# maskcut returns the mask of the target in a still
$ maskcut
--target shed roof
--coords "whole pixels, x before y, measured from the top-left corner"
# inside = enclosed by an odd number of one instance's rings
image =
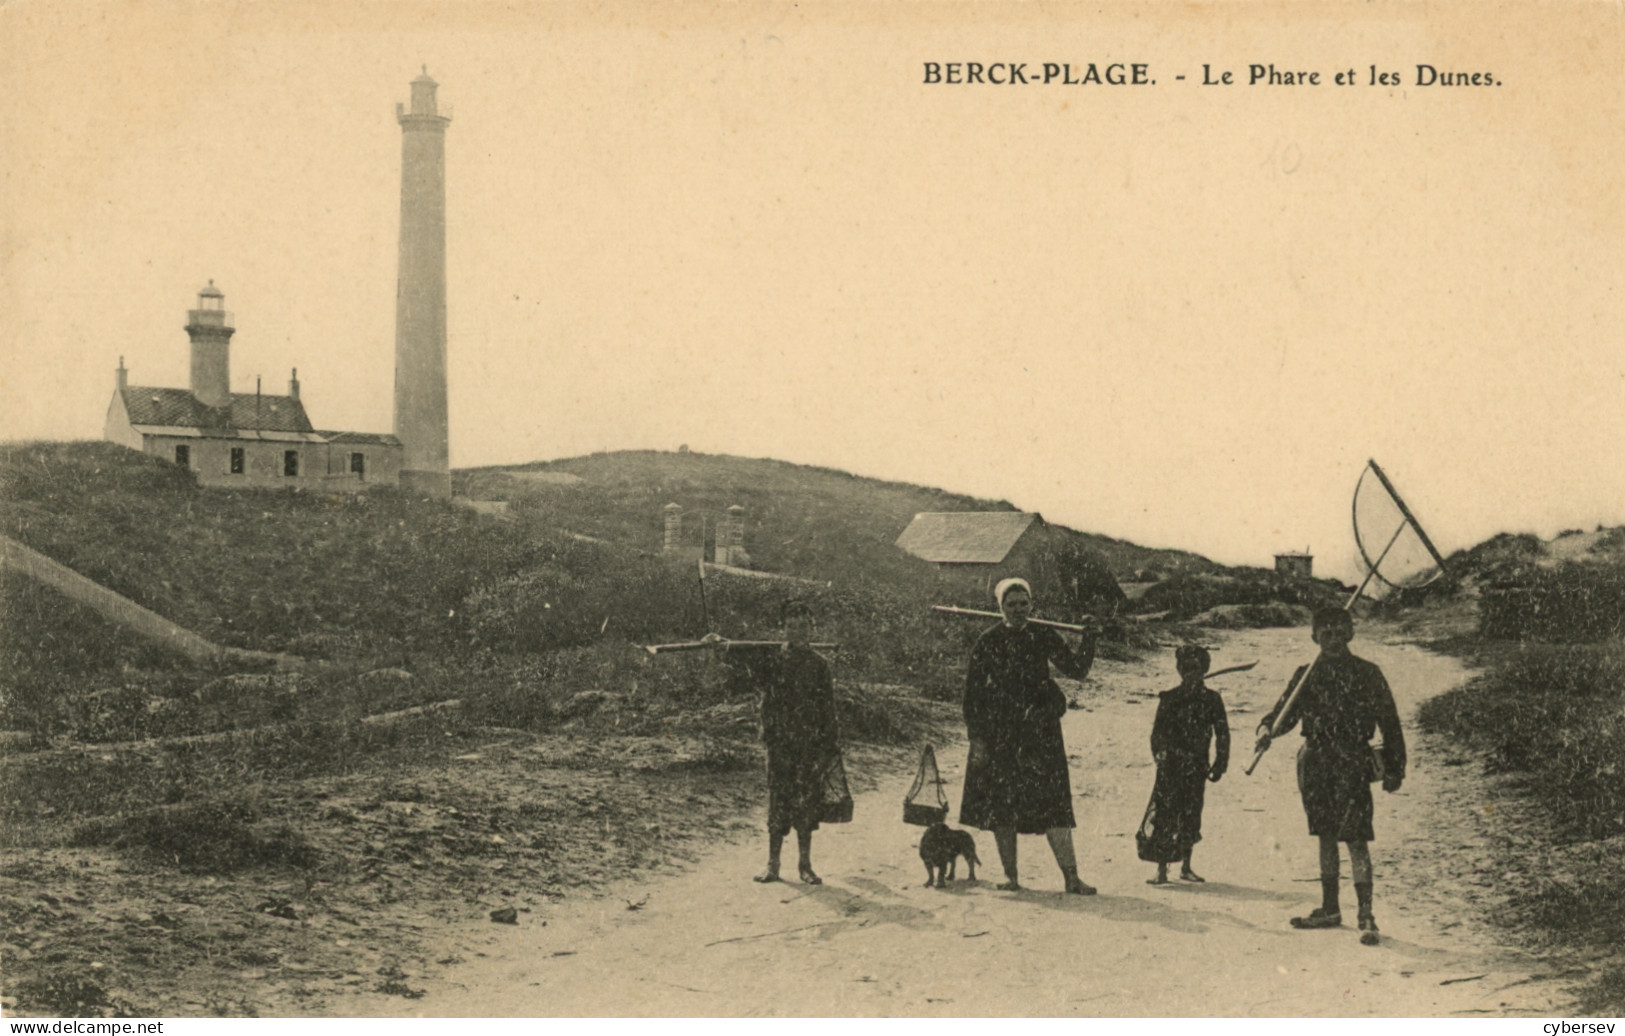
[[[933,563],[974,563],[995,564],[1003,562],[1020,537],[1036,522],[1042,524],[1042,517],[1036,513],[1012,511],[989,512],[930,512],[917,514],[896,541],[897,545],[911,554]]]

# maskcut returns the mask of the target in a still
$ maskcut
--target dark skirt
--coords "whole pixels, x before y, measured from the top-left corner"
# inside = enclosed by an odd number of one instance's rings
[[[769,748],[767,752],[767,771],[769,798],[767,826],[770,834],[783,836],[793,829],[810,831],[818,828],[821,823],[843,823],[852,820],[853,804],[840,753],[800,751],[794,748]]]
[[[1201,837],[1201,818],[1204,804],[1208,767],[1205,759],[1170,755],[1158,769],[1149,805],[1136,838],[1139,859],[1151,862],[1168,863],[1184,861]]]
[[[1075,827],[1067,757],[1058,719],[1035,727],[1025,739],[992,742],[982,754],[973,749],[968,758],[959,821],[963,824],[985,830],[1012,828],[1023,834],[1040,834],[1054,828]]]
[[[1299,786],[1311,836],[1332,837],[1344,842],[1373,840],[1374,805],[1369,783],[1369,751],[1366,745],[1342,745],[1305,742],[1298,755],[1297,766]]]

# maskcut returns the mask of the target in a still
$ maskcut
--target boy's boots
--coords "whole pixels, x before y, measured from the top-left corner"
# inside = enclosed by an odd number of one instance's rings
[[[1372,884],[1368,882],[1355,884],[1358,901],[1358,926],[1361,933],[1361,943],[1365,945],[1377,945],[1379,940],[1378,929],[1372,910]]]
[[[1292,918],[1290,922],[1294,928],[1305,929],[1320,929],[1340,927],[1342,923],[1339,900],[1339,878],[1335,876],[1323,876],[1321,880],[1323,889],[1323,906],[1313,909],[1308,916]]]

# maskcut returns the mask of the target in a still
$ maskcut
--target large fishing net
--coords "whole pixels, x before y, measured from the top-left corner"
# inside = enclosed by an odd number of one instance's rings
[[[1369,460],[1356,487],[1353,504],[1353,528],[1357,548],[1367,573],[1344,606],[1347,610],[1374,585],[1384,588],[1378,594],[1419,590],[1445,576],[1444,561],[1422,527],[1415,514],[1374,459]],[[1276,721],[1270,732],[1271,737],[1279,736],[1281,724],[1290,712],[1299,690],[1308,684],[1318,658],[1303,670],[1276,711]],[[1269,744],[1262,740],[1245,772],[1252,775]]]
[[[1383,470],[1372,459],[1364,469],[1356,488],[1353,501],[1353,530],[1356,545],[1365,568],[1374,578],[1370,581],[1377,597],[1401,589],[1415,590],[1433,583],[1444,575],[1443,561],[1412,511]]]

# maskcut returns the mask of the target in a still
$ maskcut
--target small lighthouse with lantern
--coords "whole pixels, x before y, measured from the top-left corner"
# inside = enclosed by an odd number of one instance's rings
[[[224,294],[212,279],[198,293],[196,307],[187,311],[186,331],[190,340],[190,384],[186,389],[132,385],[122,356],[116,372],[115,390],[104,421],[104,439],[159,457],[189,471],[203,487],[317,489],[328,492],[351,492],[398,484],[402,450],[399,440],[390,434],[321,430],[314,427],[302,402],[297,369],[291,371],[286,393],[267,392],[259,376],[253,378],[251,391],[231,391],[231,343],[236,330],[234,316],[224,308]]]

